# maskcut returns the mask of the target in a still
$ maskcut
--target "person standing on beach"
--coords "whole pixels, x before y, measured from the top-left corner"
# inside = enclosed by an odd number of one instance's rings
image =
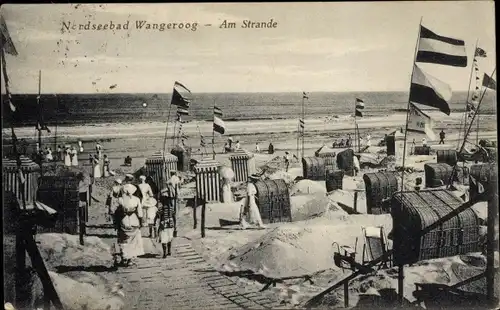
[[[70,147],[71,146],[67,145],[65,146],[64,159],[64,165],[67,166],[71,166],[70,148]]]
[[[78,166],[78,153],[76,149],[72,146],[70,150],[71,161],[71,165],[74,166]]]
[[[93,177],[96,178],[101,178],[101,170],[99,162],[98,155],[94,155],[93,160],[94,169],[93,173]]]
[[[411,146],[410,154],[412,155],[414,154],[414,150],[416,145],[415,139],[413,139]]]
[[[110,193],[109,193],[106,201],[106,205],[108,208],[108,220],[112,220],[114,226],[117,231],[118,229],[118,222],[116,219],[115,211],[116,212],[119,206],[118,199],[122,196],[123,192],[122,185],[122,180],[120,179],[116,179]]]
[[[259,144],[260,143],[256,142],[255,151],[256,153],[260,153],[260,149]]]
[[[274,154],[274,146],[271,141],[268,147],[268,154]]]
[[[96,144],[96,151],[98,159],[99,160],[101,160],[102,156],[102,147],[100,143],[98,141]]]
[[[162,245],[163,253],[163,258],[166,258],[167,256],[171,256],[171,247],[174,236],[174,232],[176,227],[176,223],[175,219],[176,215],[175,208],[175,200],[177,196],[177,187],[172,180],[172,177],[167,183],[166,189],[162,190],[161,198],[160,224],[158,229],[159,241]]]
[[[63,160],[63,154],[61,145],[58,145],[57,149],[57,153],[56,156],[57,156],[56,160],[59,161]]]
[[[84,150],[82,141],[80,139],[78,142],[79,148],[79,152],[82,153],[83,153]]]
[[[156,206],[157,202],[155,198],[151,186],[146,182],[146,178],[143,174],[139,178],[141,182],[138,186],[142,194],[142,206],[144,210],[144,215],[143,227],[149,227],[150,238],[154,238],[154,234],[155,232],[153,228],[155,224],[156,216],[158,210]]]
[[[109,170],[109,166],[110,162],[107,156],[108,155],[104,155],[103,162],[103,177],[108,177],[110,175]]]
[[[287,152],[286,150],[284,158],[285,162],[286,173],[287,172],[288,172],[290,162],[290,158],[288,150]]]
[[[118,237],[117,239],[118,251],[117,256],[121,258],[121,262],[118,262],[115,258],[115,263],[120,263],[126,266],[129,266],[133,259],[145,254],[140,228],[140,220],[143,216],[142,205],[140,199],[133,195],[137,191],[137,187],[131,184],[127,184],[123,186],[123,196],[118,199],[119,207],[121,210],[121,215],[119,221]]]
[[[444,130],[442,129],[439,135],[440,135],[440,140],[439,144],[444,144],[445,134]]]
[[[254,183],[260,179],[256,174],[248,176],[247,189],[247,196],[240,208],[240,225],[243,230],[247,228],[249,224],[255,224],[261,229],[266,228],[262,220],[256,201],[257,190]]]
[[[241,146],[240,145],[239,139],[237,142],[236,140],[235,150],[239,150]]]
[[[181,180],[177,175],[178,174],[174,171],[170,172],[171,176],[169,180],[175,190],[174,195],[175,193],[174,201],[173,199],[174,206],[173,212],[174,232],[174,237],[177,237],[177,215],[178,207],[177,202],[178,204],[178,198],[180,190]]]
[[[424,148],[427,147],[427,142],[425,136],[422,140],[422,145]]]

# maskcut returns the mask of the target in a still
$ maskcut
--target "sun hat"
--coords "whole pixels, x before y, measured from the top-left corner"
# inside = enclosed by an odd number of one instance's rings
[[[124,192],[130,195],[132,195],[137,191],[137,187],[131,184],[125,184],[123,188]]]
[[[135,177],[131,174],[126,174],[125,176],[125,180],[128,181],[135,179],[133,178]]]

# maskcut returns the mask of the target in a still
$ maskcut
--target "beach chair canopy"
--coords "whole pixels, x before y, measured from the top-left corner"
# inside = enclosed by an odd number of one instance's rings
[[[384,232],[383,227],[366,227],[362,229],[365,241],[365,244],[363,254],[363,264],[377,259],[381,257],[386,254],[387,250],[387,245],[386,238]],[[388,268],[390,263],[390,259],[385,261],[382,261],[380,267]]]

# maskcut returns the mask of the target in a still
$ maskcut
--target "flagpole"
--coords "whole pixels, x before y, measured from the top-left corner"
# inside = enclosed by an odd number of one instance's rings
[[[467,126],[467,119],[468,115],[467,111],[467,107],[469,103],[470,88],[471,86],[472,76],[474,69],[475,66],[474,61],[473,61],[470,72],[469,80],[468,89],[466,100],[466,112],[465,110],[463,121],[464,119],[464,136]],[[478,45],[479,38],[478,40],[477,38],[473,53],[473,60],[475,59],[475,55]],[[460,144],[460,139],[461,131],[459,131],[458,144],[459,146]]]
[[[466,143],[468,134],[469,134],[473,124],[476,115],[478,115],[481,104],[488,88],[486,86],[482,94],[479,102],[475,112],[467,130],[461,147],[458,153],[458,155],[462,153]],[[453,167],[452,173],[448,182],[447,188],[448,187],[449,188],[452,182],[454,174],[455,174],[456,167],[456,163]],[[496,70],[496,66],[495,68],[490,76],[492,78]]]
[[[165,161],[166,148],[167,144],[167,139],[169,123],[171,112],[172,104],[169,105],[167,120],[166,129],[164,137],[163,150],[163,155]]]
[[[354,109],[354,140],[354,150],[358,149],[359,151],[359,147],[357,148],[358,141],[357,136],[357,132],[356,128],[357,120],[356,110],[357,100],[355,100]]]
[[[42,170],[43,163],[42,154],[43,152],[41,135],[42,129],[44,125],[42,120],[43,114],[43,109],[41,105],[41,70],[39,70],[38,86],[38,90],[37,103],[39,109],[38,124],[38,137],[39,151],[37,155],[39,159],[40,171],[40,175],[43,175]]]
[[[419,25],[418,35],[415,47],[414,56],[414,60],[412,63],[412,71],[410,79],[410,84],[408,98],[407,110],[405,130],[403,150],[402,174],[401,181],[401,203],[403,203],[404,180],[405,170],[405,163],[407,142],[407,138],[409,117],[410,103],[411,87],[413,79],[415,63],[419,45],[421,33],[421,26],[423,17],[422,16]],[[398,265],[398,298],[401,305],[404,299],[403,297],[404,283],[404,274],[403,265]]]
[[[215,125],[214,127],[215,121],[215,107],[216,101],[214,97],[213,112],[213,116],[212,133],[212,146],[213,160],[215,160],[215,145],[214,147],[215,139]]]
[[[301,158],[304,158],[304,144],[305,126],[305,109],[304,105],[305,97],[303,93],[302,104],[302,120],[303,124],[302,131],[302,138],[301,145],[302,143],[301,150]]]

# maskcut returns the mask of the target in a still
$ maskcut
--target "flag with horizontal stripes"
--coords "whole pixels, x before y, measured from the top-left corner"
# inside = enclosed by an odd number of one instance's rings
[[[437,108],[442,112],[448,115],[450,115],[449,101],[452,95],[452,91],[449,85],[428,74],[423,71],[415,64],[414,67],[414,71],[410,89],[410,101],[428,106]]]
[[[356,98],[355,109],[355,117],[363,117],[363,112],[360,110],[363,110],[365,107],[364,102],[365,101],[359,98]]]
[[[11,55],[15,56],[19,55],[12,40],[5,21],[4,17],[0,14],[0,29],[1,35],[2,49],[7,53]]]
[[[496,90],[496,82],[493,78],[489,76],[485,73],[484,74],[483,79],[482,86],[485,87],[489,88],[493,90]]]
[[[308,94],[307,96],[306,92],[303,92],[303,99],[309,99]]]
[[[225,132],[225,125],[222,119],[217,116],[214,114],[213,130],[223,135]]]
[[[177,109],[177,114],[180,115],[189,115],[189,110],[185,108],[179,107]]]
[[[475,53],[475,57],[483,57],[483,58],[487,57],[487,54],[485,50],[479,47],[477,47]]]
[[[222,115],[222,110],[216,106],[214,106],[214,110],[213,111],[214,115],[221,117],[222,117],[223,113]]]
[[[423,133],[427,135],[430,140],[435,140],[436,137],[432,129],[433,125],[432,119],[420,109],[416,106],[410,102],[409,108],[410,107],[409,111],[408,124],[408,131]]]
[[[172,99],[171,100],[171,104],[180,107],[187,109],[188,109],[191,102],[192,101],[191,96],[191,91],[179,82],[175,81],[173,89]]]
[[[305,123],[303,119],[299,119],[299,125],[300,129],[304,129],[305,125]]]
[[[450,66],[463,67],[467,67],[467,58],[465,46],[465,42],[462,40],[438,35],[430,30],[421,25],[421,29],[416,62],[440,64]]]

